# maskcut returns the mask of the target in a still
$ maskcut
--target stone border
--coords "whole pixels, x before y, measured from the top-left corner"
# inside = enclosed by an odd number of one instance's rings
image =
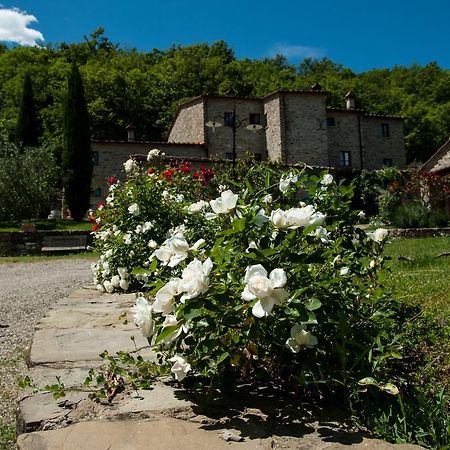
[[[78,230],[64,230],[60,231],[56,230],[40,230],[33,232],[25,232],[21,231],[13,232],[0,232],[0,256],[11,256],[29,254],[41,254],[41,250],[43,246],[44,237],[57,236],[87,236],[87,245],[91,245],[93,238],[90,231]]]
[[[390,237],[415,238],[435,237],[444,236],[450,236],[450,227],[445,227],[443,228],[415,228],[399,229],[395,229],[389,230]]]

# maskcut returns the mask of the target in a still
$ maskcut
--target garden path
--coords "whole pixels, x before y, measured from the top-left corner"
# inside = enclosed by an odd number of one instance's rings
[[[134,302],[134,296],[126,294],[102,294],[91,288],[84,288],[55,303],[37,326],[29,359],[29,374],[35,384],[41,386],[57,383],[58,378],[65,386],[66,395],[56,400],[48,390],[33,393],[31,389],[22,392],[19,399],[19,428],[18,449],[23,450],[104,450],[179,449],[262,449],[279,448],[327,450],[349,449],[410,450],[422,448],[414,445],[392,445],[344,428],[340,423],[338,411],[324,410],[312,404],[291,402],[266,395],[249,395],[206,406],[202,399],[191,397],[168,380],[155,384],[152,390],[127,391],[117,394],[107,406],[90,399],[83,382],[90,368],[99,366],[102,362],[98,355],[106,349],[111,354],[119,350],[140,350],[144,358],[152,359],[156,356],[145,347],[146,342],[129,318],[130,307]]]

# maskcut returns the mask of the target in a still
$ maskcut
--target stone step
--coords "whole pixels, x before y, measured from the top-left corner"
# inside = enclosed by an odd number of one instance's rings
[[[160,418],[156,421],[91,421],[74,424],[66,428],[43,432],[35,432],[19,436],[18,443],[18,450],[160,450],[223,450],[228,449],[251,450],[287,449],[318,450],[348,450],[349,446],[354,450],[413,450],[421,448],[413,445],[395,445],[374,439],[369,439],[362,436],[352,436],[353,441],[346,440],[343,436],[326,436],[320,431],[312,431],[302,436],[289,436],[285,437],[260,435],[258,429],[246,430],[244,425],[241,430],[228,430],[221,426],[210,426],[188,421],[171,418]],[[235,438],[242,437],[243,442],[225,441],[226,432]]]

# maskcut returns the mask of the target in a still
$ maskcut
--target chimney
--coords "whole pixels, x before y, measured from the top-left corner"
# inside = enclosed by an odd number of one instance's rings
[[[130,123],[126,128],[128,135],[128,142],[134,142],[135,140],[135,129],[134,125]]]
[[[346,109],[350,110],[355,109],[355,94],[352,92],[354,91],[350,91],[345,95],[346,105]]]

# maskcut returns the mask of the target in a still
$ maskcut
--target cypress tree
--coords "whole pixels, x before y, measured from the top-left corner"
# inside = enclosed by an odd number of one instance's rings
[[[65,198],[69,209],[73,218],[78,221],[82,220],[90,204],[90,188],[93,165],[90,138],[90,131],[89,118],[85,101],[83,85],[79,70],[75,63],[72,65],[71,72],[68,79],[68,89],[64,103],[63,138],[62,166],[63,170],[63,185],[65,189]]]
[[[15,143],[19,148],[32,147],[38,147],[38,142],[39,126],[35,108],[32,84],[30,73],[26,73],[24,77],[23,84],[22,98],[15,133]]]

